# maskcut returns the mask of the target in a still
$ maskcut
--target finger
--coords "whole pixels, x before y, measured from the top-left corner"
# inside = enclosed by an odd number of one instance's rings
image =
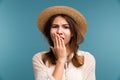
[[[57,44],[57,37],[55,33],[54,35],[54,41],[53,42],[55,47]]]
[[[61,44],[60,35],[57,35],[58,41],[58,45],[60,48]]]
[[[61,37],[61,43],[62,47],[65,47],[65,44],[63,39]]]
[[[58,42],[59,39],[57,34],[55,34],[55,46],[58,47],[59,45],[59,40]]]

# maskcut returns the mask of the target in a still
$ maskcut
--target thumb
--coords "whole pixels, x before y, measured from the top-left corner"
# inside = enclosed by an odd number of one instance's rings
[[[56,60],[57,58],[57,57],[55,53],[54,47],[52,46],[50,46],[50,48],[53,52],[53,55],[54,53]]]
[[[51,46],[50,45],[50,49],[54,52],[54,48]]]

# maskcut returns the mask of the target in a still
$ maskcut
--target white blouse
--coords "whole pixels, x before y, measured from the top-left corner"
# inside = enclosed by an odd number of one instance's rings
[[[77,53],[79,55],[83,55],[85,59],[84,61],[85,61],[83,66],[79,68],[77,68],[71,63],[73,62],[66,63],[66,70],[65,68],[64,73],[62,79],[63,80],[96,80],[95,75],[95,59],[93,55],[88,52],[82,51],[79,50]],[[32,61],[33,59],[32,63],[33,61],[33,65],[35,80],[55,80],[52,75],[52,74],[54,70],[55,66],[48,67],[43,63],[42,58],[42,54],[46,53],[44,52],[40,52],[34,55]]]

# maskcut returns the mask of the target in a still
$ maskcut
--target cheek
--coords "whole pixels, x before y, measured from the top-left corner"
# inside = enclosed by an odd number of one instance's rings
[[[71,32],[68,32],[66,36],[68,41],[69,40],[70,40],[72,36]]]
[[[53,33],[50,31],[50,37],[52,38]]]
[[[54,29],[50,29],[50,34],[52,34],[56,32],[56,30]]]
[[[53,40],[53,35],[55,32],[52,28],[50,31],[50,35]]]
[[[70,39],[72,36],[72,34],[69,30],[68,35]]]

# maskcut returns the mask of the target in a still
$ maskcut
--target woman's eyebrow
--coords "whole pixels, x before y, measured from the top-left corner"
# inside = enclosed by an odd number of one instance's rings
[[[69,26],[69,24],[62,24],[65,26]]]
[[[61,25],[70,25],[66,23],[64,24]],[[57,24],[51,24],[54,25],[59,25]]]

